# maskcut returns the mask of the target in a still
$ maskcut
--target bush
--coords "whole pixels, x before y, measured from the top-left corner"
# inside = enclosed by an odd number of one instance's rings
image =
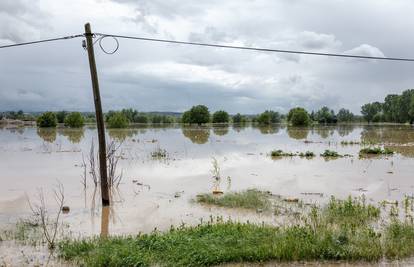
[[[128,119],[127,118],[124,113],[120,112],[113,112],[107,119],[107,123],[109,128],[124,128],[128,127],[129,123]]]
[[[56,127],[57,125],[57,119],[55,113],[51,112],[46,112],[37,118],[37,126],[40,127]]]
[[[67,126],[73,128],[78,128],[83,127],[84,123],[84,119],[81,113],[79,112],[73,112],[71,113],[65,117],[64,122],[65,126]]]
[[[293,126],[306,126],[310,124],[310,118],[308,112],[303,108],[298,107],[294,108],[289,111],[287,119]]]
[[[68,114],[68,112],[64,111],[58,111],[60,112],[56,112],[56,116],[58,123],[64,123],[65,119]]]
[[[281,121],[281,117],[279,113],[271,110],[266,110],[266,111],[260,114],[257,119],[257,122],[260,124],[268,125],[274,123],[278,123]]]
[[[210,115],[209,111],[207,107],[203,105],[196,105],[198,106],[194,106],[188,111],[184,112],[183,116],[182,117],[182,123],[199,124],[208,123],[210,119]]]
[[[228,123],[230,119],[230,118],[229,114],[225,111],[221,110],[217,111],[213,114],[212,122],[215,123]]]

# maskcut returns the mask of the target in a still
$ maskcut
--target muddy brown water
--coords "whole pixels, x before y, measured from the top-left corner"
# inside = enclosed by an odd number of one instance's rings
[[[14,128],[0,127],[0,228],[12,224],[20,218],[31,214],[27,199],[36,202],[38,190],[43,190],[48,208],[52,214],[56,208],[53,191],[58,181],[64,186],[66,205],[70,207],[70,212],[62,215],[62,221],[68,225],[68,233],[73,237],[101,235],[101,224],[109,235],[148,232],[155,228],[165,230],[174,225],[199,223],[201,218],[208,220],[211,215],[243,221],[264,222],[272,224],[281,223],[277,216],[246,211],[201,206],[191,201],[199,193],[211,192],[213,188],[212,165],[213,156],[219,162],[221,177],[220,189],[225,192],[256,188],[287,197],[297,197],[311,203],[324,203],[333,195],[340,198],[364,195],[369,201],[376,202],[386,199],[401,201],[404,195],[412,195],[414,190],[414,130],[412,126],[392,125],[359,125],[321,126],[309,128],[293,128],[284,126],[258,127],[182,127],[174,125],[166,127],[145,127],[139,126],[129,129],[107,131],[108,138],[121,142],[118,171],[122,171],[122,180],[119,186],[112,194],[112,205],[106,216],[101,216],[99,190],[95,190],[92,180],[88,177],[86,191],[82,184],[83,165],[82,156],[87,161],[92,140],[96,143],[96,130],[93,126],[82,129],[38,129],[34,127]],[[384,157],[359,158],[358,153],[362,145],[343,145],[340,141],[375,142],[397,151],[395,155]],[[317,156],[312,159],[293,157],[273,159],[267,154],[276,148],[288,152],[314,152]],[[318,156],[327,149],[354,156],[328,160]],[[166,157],[153,158],[152,151],[166,150]],[[3,243],[0,248],[5,251]]]

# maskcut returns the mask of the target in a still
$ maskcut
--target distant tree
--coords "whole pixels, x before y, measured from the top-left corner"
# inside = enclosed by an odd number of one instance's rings
[[[245,123],[247,121],[246,117],[242,115],[239,113],[238,113],[232,117],[232,119],[233,123],[237,123],[237,124],[241,123]]]
[[[361,113],[366,121],[371,122],[372,122],[375,115],[382,112],[382,104],[379,102],[372,102],[374,103],[369,103],[362,106],[361,109]]]
[[[305,109],[300,107],[297,107],[290,110],[287,117],[288,121],[289,122],[294,126],[306,126],[310,124],[310,118],[308,113]]]
[[[281,115],[277,112],[270,110],[266,110],[266,111],[262,113],[257,117],[257,121],[259,124],[268,125],[274,123],[279,123],[281,120]]]
[[[42,128],[45,127],[56,127],[57,125],[57,119],[55,113],[51,112],[45,112],[37,118],[37,126]]]
[[[340,122],[350,122],[354,120],[354,114],[347,109],[341,108],[338,112],[337,116],[337,120]]]
[[[128,109],[122,109],[121,111],[130,122],[135,122],[135,117],[139,114],[137,110],[130,108]]]
[[[139,114],[134,117],[134,121],[132,122],[139,123],[148,123],[149,121],[149,120],[148,116],[140,114]]]
[[[113,111],[107,120],[108,127],[111,128],[124,128],[128,127],[129,123],[129,121],[125,114],[121,112],[114,112]]]
[[[401,97],[398,95],[394,94],[390,94],[385,97],[383,107],[384,117],[385,121],[390,122],[402,122],[399,117],[400,109]]]
[[[79,112],[72,112],[66,116],[64,122],[65,126],[73,128],[79,128],[84,126],[84,119],[81,113]]]
[[[319,122],[320,123],[336,123],[337,121],[337,119],[333,110],[331,110],[326,106],[324,106],[314,114],[313,119]]]
[[[57,112],[56,113],[57,122],[59,123],[64,123],[65,117],[67,116],[68,112],[66,111],[59,111]]]
[[[212,122],[215,123],[228,123],[230,121],[230,117],[228,113],[226,111],[220,110],[215,112],[214,111],[212,118]]]
[[[209,111],[207,107],[203,105],[196,105],[198,106],[194,106],[188,111],[184,112],[183,116],[182,117],[182,123],[199,124],[208,123],[210,119],[210,115]]]

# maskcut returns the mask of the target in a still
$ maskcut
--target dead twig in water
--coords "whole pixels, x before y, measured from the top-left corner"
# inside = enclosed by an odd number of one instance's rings
[[[59,227],[61,212],[62,214],[62,209],[64,205],[64,189],[63,185],[59,182],[56,189],[54,191],[55,200],[59,207],[55,218],[50,223],[50,218],[48,212],[45,201],[43,190],[41,189],[38,190],[38,199],[39,203],[34,205],[28,200],[29,206],[32,211],[33,215],[39,220],[43,233],[43,235],[48,245],[48,248],[52,250],[56,247],[56,243],[55,243]]]

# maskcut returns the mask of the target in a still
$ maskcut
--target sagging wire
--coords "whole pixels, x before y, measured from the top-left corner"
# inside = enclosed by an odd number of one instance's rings
[[[96,36],[100,36],[93,42],[94,46],[97,42],[98,43],[101,50],[106,54],[110,55],[115,54],[118,50],[120,45],[118,40],[116,37],[108,35],[94,34],[94,39]],[[112,38],[116,43],[116,47],[112,51],[106,50],[102,44],[102,40],[106,39],[104,38]]]

